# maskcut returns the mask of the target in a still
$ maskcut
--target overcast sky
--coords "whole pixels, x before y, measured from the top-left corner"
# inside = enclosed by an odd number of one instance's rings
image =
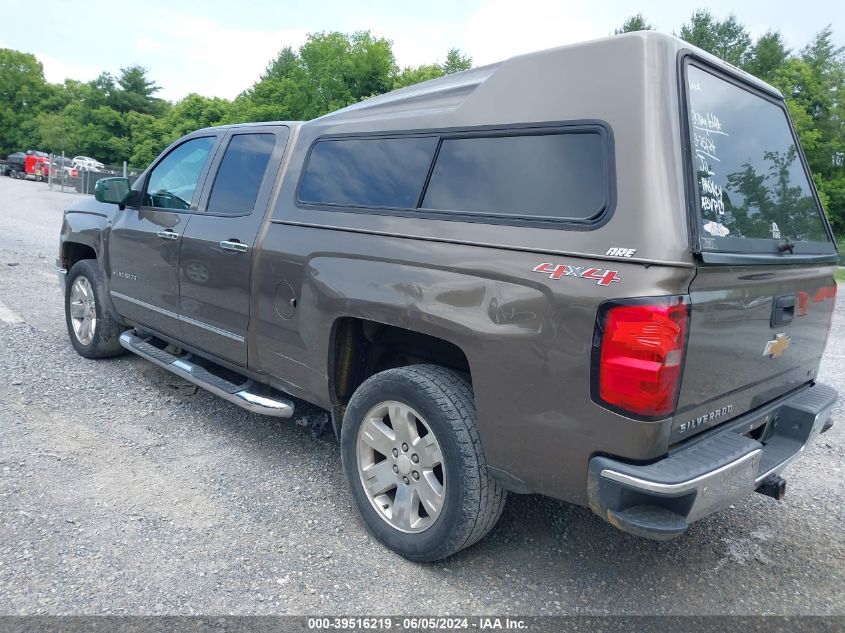
[[[189,93],[232,98],[252,84],[282,47],[302,45],[308,32],[366,30],[391,39],[399,66],[415,65],[442,60],[448,48],[457,47],[472,57],[477,66],[517,54],[607,35],[638,10],[662,32],[676,33],[697,7],[705,6],[721,19],[733,11],[754,36],[773,28],[781,31],[792,48],[798,49],[827,24],[833,24],[836,42],[845,44],[845,3],[841,0],[712,0],[697,2],[643,0],[637,3],[614,0],[418,0],[300,1],[266,0],[159,0],[125,3],[116,0],[80,2],[45,0],[37,2],[15,1],[4,3],[0,25],[0,46],[34,53],[44,66],[47,80],[60,83],[67,77],[89,81],[103,71],[115,73],[122,67],[139,63],[162,88],[158,96],[175,101]]]

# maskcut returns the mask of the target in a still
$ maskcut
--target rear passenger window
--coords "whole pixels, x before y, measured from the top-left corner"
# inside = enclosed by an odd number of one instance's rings
[[[527,218],[585,220],[593,217],[605,209],[607,193],[607,179],[602,136],[596,132],[570,133],[444,139],[422,204],[423,208],[477,214],[518,216]]]
[[[224,215],[245,215],[253,211],[268,164],[275,145],[275,136],[271,134],[239,134],[232,137],[222,161],[213,185],[206,212]]]
[[[299,190],[299,200],[305,203],[316,204],[369,207],[416,208],[438,141],[437,137],[404,137],[397,138],[326,140],[317,142],[313,147]]]

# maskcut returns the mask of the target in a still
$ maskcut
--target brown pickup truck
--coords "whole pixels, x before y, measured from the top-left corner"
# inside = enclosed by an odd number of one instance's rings
[[[312,121],[237,125],[198,130],[172,144],[132,187],[121,177],[98,182],[96,198],[74,203],[64,217],[59,258],[70,340],[80,355],[95,359],[128,350],[251,411],[288,418],[305,415],[317,425],[329,418],[339,441],[348,485],[367,526],[390,548],[419,562],[443,558],[479,540],[495,525],[509,492],[542,494],[586,506],[622,530],[657,540],[680,536],[692,522],[754,492],[783,497],[782,469],[829,427],[836,391],[815,382],[835,304],[836,246],[779,91],[675,38],[653,33],[635,33],[527,55],[381,95]]]

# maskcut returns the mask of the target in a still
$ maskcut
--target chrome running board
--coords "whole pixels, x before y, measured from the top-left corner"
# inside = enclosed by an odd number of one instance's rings
[[[294,403],[274,389],[244,377],[242,383],[235,383],[214,374],[200,364],[193,362],[191,355],[183,357],[175,356],[150,343],[150,339],[141,338],[131,329],[120,335],[120,344],[128,350],[188,381],[213,393],[251,412],[277,417],[291,418],[294,412]]]

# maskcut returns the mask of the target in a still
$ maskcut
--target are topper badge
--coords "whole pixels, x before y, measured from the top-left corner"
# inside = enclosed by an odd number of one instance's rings
[[[584,279],[594,280],[598,286],[608,286],[613,283],[621,281],[621,278],[616,270],[607,270],[583,266],[574,266],[562,264],[542,263],[534,268],[533,272],[548,274],[550,279],[557,280],[563,277],[574,277]]]

